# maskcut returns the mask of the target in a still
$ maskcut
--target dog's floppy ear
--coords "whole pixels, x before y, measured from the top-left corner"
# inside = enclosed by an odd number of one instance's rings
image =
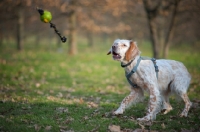
[[[109,50],[107,54],[108,55],[112,54],[111,53],[111,50]]]
[[[125,55],[125,60],[129,61],[135,58],[136,56],[137,55],[138,55],[140,51],[138,49],[136,42],[133,42],[131,39],[130,44],[130,46]]]

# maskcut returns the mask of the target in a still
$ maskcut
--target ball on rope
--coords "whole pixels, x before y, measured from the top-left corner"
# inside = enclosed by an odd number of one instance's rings
[[[55,32],[60,38],[63,43],[67,41],[67,39],[64,35],[63,37],[60,32],[56,29],[56,25],[52,23],[51,24],[52,17],[51,12],[47,11],[48,10],[43,10],[43,9],[36,7],[38,8],[36,8],[40,15],[40,20],[45,23],[49,23],[51,28],[53,28]]]
[[[52,19],[52,17],[51,12],[44,10],[43,10],[39,8],[37,8],[37,9],[40,14],[40,20],[45,23],[49,23]]]

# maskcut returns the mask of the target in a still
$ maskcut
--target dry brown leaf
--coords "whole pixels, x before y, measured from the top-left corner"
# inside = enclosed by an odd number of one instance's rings
[[[5,116],[4,115],[0,115],[0,118],[5,118]]]
[[[21,119],[22,122],[27,123],[28,123],[28,120],[24,119]]]
[[[49,90],[49,93],[53,94],[55,92],[53,90]]]
[[[164,123],[161,124],[162,129],[165,129],[166,127]]]
[[[43,91],[37,90],[37,94],[42,95],[44,94]]]
[[[6,117],[6,122],[13,122],[11,119],[7,118]]]
[[[193,132],[193,130],[181,129],[181,132]]]
[[[37,88],[41,86],[41,84],[40,83],[36,83],[35,85]]]
[[[52,126],[46,126],[45,129],[47,131],[51,130]]]
[[[63,96],[63,95],[60,91],[57,95],[58,98],[62,98]]]
[[[88,102],[87,105],[89,108],[97,108],[98,106],[99,105],[93,102]]]
[[[191,108],[195,109],[199,108],[199,103],[194,102],[193,101],[192,106]]]
[[[140,128],[136,129],[132,132],[146,132],[142,129],[138,129]]]
[[[13,102],[17,102],[12,98],[11,101]]]
[[[42,127],[37,124],[35,124],[34,127],[36,131],[39,131],[41,128]]]
[[[75,132],[72,130],[68,130],[60,129],[60,132]]]
[[[60,107],[56,108],[56,111],[59,113],[67,113],[68,112],[68,108],[63,107]]]
[[[198,103],[200,103],[200,100],[196,99],[194,99],[193,102]]]
[[[120,127],[121,126],[113,125],[109,125],[108,129],[110,130],[108,131],[115,132],[121,132]]]
[[[80,102],[78,103],[83,104],[84,102],[84,101],[81,97],[79,100]]]
[[[74,121],[74,118],[69,117],[68,119],[67,119],[62,123],[67,124],[68,124],[73,121]]]
[[[141,127],[143,131],[145,128],[145,126],[139,123],[138,123]]]

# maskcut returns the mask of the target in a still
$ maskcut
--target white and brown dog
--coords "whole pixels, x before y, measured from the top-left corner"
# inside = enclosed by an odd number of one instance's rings
[[[136,43],[130,40],[124,40],[116,39],[107,55],[112,54],[113,59],[121,62],[121,64],[124,68],[126,76],[128,80],[131,85],[131,93],[126,97],[122,101],[120,106],[114,113],[115,115],[122,114],[128,106],[141,100],[141,96],[142,98],[145,90],[148,92],[150,96],[148,108],[146,116],[142,118],[138,118],[138,121],[148,121],[156,119],[156,114],[162,110],[165,110],[164,114],[168,113],[172,108],[169,102],[169,96],[173,93],[177,95],[182,98],[185,104],[185,108],[180,115],[182,117],[187,117],[188,112],[192,104],[189,99],[187,95],[187,90],[190,83],[191,77],[186,68],[181,62],[176,61],[172,60],[160,59],[152,61],[151,59],[141,59],[140,52],[138,48]],[[158,70],[159,68],[159,72],[157,72]]]

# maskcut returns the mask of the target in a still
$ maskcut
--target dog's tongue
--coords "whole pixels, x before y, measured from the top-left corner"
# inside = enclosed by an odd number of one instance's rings
[[[121,56],[115,52],[111,53],[113,54],[113,58],[116,59],[121,59]]]
[[[113,55],[119,55],[117,53],[113,51]]]

